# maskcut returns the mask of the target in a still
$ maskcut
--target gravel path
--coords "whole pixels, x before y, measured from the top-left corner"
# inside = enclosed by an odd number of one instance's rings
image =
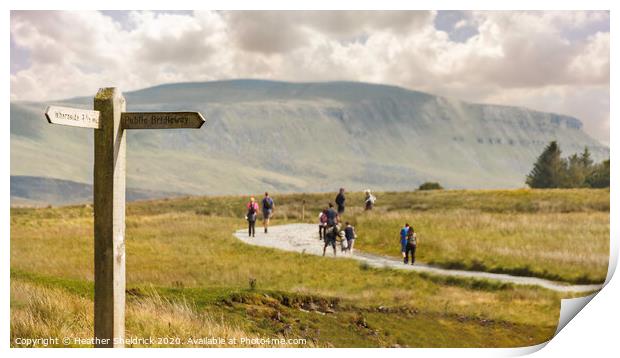
[[[587,292],[601,289],[602,285],[568,285],[564,283],[551,281],[534,277],[512,276],[513,275],[473,271],[469,271],[445,269],[416,262],[416,265],[406,265],[399,259],[354,251],[353,255],[341,254],[338,246],[336,258],[353,259],[366,262],[371,266],[381,268],[390,268],[404,270],[410,270],[438,275],[486,279],[522,285],[534,285],[560,292]],[[317,224],[292,224],[269,227],[269,234],[264,234],[262,226],[257,221],[256,238],[248,237],[247,229],[239,230],[233,234],[243,242],[253,245],[275,248],[283,250],[316,255],[322,255],[323,242],[319,240]],[[325,257],[333,257],[333,250],[329,246]],[[395,251],[399,248],[395,246]]]

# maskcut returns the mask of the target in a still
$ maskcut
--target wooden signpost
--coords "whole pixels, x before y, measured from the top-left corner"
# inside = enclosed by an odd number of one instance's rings
[[[125,213],[126,141],[125,129],[154,129],[199,128],[206,122],[199,112],[125,112],[126,104],[124,97],[116,88],[101,88],[94,99],[94,111],[56,106],[48,106],[45,115],[49,123],[89,128],[94,128],[94,253],[95,274],[94,335],[96,347],[123,347],[125,335]]]
[[[49,106],[46,111],[45,115],[49,123],[73,126],[98,129],[99,127],[99,112],[91,110],[78,109],[66,107],[54,106]]]
[[[122,125],[124,129],[161,129],[184,128],[200,128],[205,121],[201,114],[197,112],[123,112],[121,116]]]

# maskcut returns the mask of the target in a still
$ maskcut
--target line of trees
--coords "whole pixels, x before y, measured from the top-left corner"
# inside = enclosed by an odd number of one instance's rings
[[[596,188],[605,188],[610,186],[610,159],[594,164],[587,146],[581,154],[574,154],[566,158],[561,158],[561,151],[556,141],[552,141],[544,150],[537,160],[532,170],[526,178],[526,184],[532,188],[581,188],[585,187]]]

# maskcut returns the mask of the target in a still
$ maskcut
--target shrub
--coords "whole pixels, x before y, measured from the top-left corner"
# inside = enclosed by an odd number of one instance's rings
[[[444,188],[437,182],[425,182],[419,186],[418,190],[441,190]]]

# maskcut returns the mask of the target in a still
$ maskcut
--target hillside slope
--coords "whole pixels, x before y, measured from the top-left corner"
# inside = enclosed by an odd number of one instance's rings
[[[12,207],[37,207],[51,205],[68,205],[75,204],[92,203],[93,197],[93,190],[92,185],[66,180],[27,176],[11,176],[10,181],[10,198]],[[127,188],[126,193],[126,200],[131,201],[151,199],[178,197],[180,193],[164,192]]]
[[[595,160],[608,159],[609,150],[583,132],[580,120],[571,117],[514,107],[473,104],[390,86],[348,82],[308,83],[292,83],[255,80],[233,80],[216,82],[169,84],[126,93],[128,111],[195,110],[205,114],[208,123],[199,130],[129,131],[128,136],[127,186],[147,190],[199,194],[237,194],[264,191],[331,191],[340,186],[358,190],[368,187],[379,190],[410,190],[426,180],[439,181],[447,188],[511,188],[524,186],[524,178],[544,146],[551,140],[557,140],[566,155],[580,151],[588,145]],[[87,183],[92,182],[93,136],[90,130],[48,125],[42,115],[47,104],[56,104],[92,108],[92,97],[85,97],[50,103],[11,102],[11,174],[58,178]]]

